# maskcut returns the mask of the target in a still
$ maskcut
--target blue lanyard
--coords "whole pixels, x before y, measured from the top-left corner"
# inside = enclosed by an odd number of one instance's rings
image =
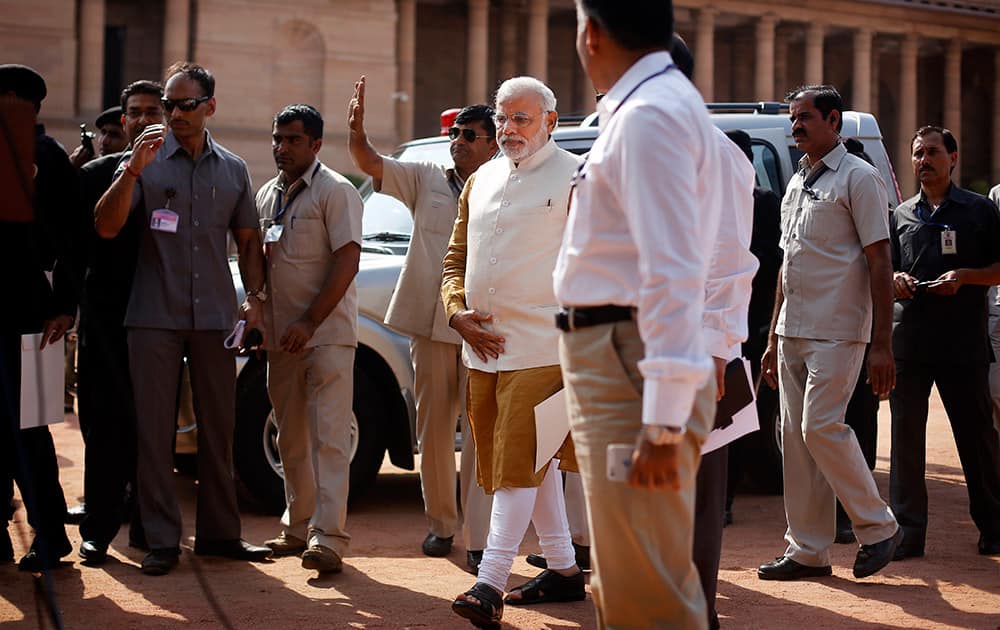
[[[277,188],[277,204],[278,210],[273,219],[274,223],[280,223],[281,220],[294,200],[301,191],[301,189],[294,195],[289,197],[287,205],[282,206],[283,192],[281,188]],[[321,163],[317,161],[316,167],[314,169],[311,178],[314,178],[320,167]]]
[[[916,215],[921,224],[941,228],[945,230],[952,230],[952,227],[949,225],[928,220],[924,217],[923,210],[924,201],[921,201],[916,204]]]

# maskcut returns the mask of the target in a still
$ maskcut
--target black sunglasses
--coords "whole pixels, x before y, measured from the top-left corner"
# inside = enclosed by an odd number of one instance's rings
[[[181,99],[172,100],[174,99],[161,98],[161,102],[166,112],[168,113],[172,112],[175,107],[184,112],[194,111],[198,106],[211,98],[207,96]]]
[[[462,129],[454,126],[448,129],[448,136],[451,141],[455,141],[460,136],[464,138],[467,143],[474,143],[477,138],[490,138],[490,135],[477,135],[474,129],[468,128]]]

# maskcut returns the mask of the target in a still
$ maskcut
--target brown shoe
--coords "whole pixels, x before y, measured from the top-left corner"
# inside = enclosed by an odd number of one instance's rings
[[[296,537],[283,532],[277,537],[266,541],[262,544],[272,550],[272,557],[282,557],[294,555],[299,555],[306,550],[307,546],[305,541]]]
[[[342,571],[343,563],[341,558],[331,549],[322,545],[315,544],[310,546],[302,555],[302,567],[306,569],[315,570],[321,573],[338,573]]]

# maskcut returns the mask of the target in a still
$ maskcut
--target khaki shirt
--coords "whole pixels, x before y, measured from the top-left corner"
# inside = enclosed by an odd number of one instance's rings
[[[277,348],[279,339],[288,326],[304,314],[321,290],[332,269],[332,253],[351,242],[361,243],[363,205],[357,190],[345,177],[322,165],[316,170],[317,161],[313,163],[295,186],[304,186],[291,202],[280,222],[284,227],[279,241],[267,245],[267,283],[269,296],[264,309],[270,349]],[[306,346],[341,345],[357,347],[357,285],[352,281],[340,302],[316,330]],[[257,195],[256,200],[262,234],[266,233],[278,211],[277,202],[279,186],[284,188],[279,176],[264,184]]]
[[[516,165],[506,157],[486,163],[468,181],[459,201],[459,214],[444,263],[442,295],[448,317],[467,308],[494,315],[483,327],[505,338],[504,353],[497,359],[482,361],[463,343],[463,361],[470,368],[487,372],[517,370],[558,364],[557,331],[553,317],[558,309],[553,290],[552,276],[566,222],[571,179],[582,159],[560,148],[551,140],[532,156]]]
[[[383,177],[378,191],[399,199],[411,212],[413,219],[413,229],[405,260],[385,316],[386,324],[404,333],[429,338],[434,341],[461,344],[461,337],[449,327],[440,293],[442,261],[446,252],[457,214],[457,198],[463,184],[453,170],[430,162],[402,162],[383,156]]]
[[[799,162],[800,170],[790,179],[782,204],[782,246],[785,252],[782,282],[784,298],[776,328],[777,334],[788,337],[866,342],[871,340],[872,310],[869,274],[863,247],[888,238],[888,197],[883,181],[876,169],[860,158],[848,153],[842,143],[838,143],[821,161],[829,170],[822,174],[808,191],[803,185],[811,171],[807,155]]]

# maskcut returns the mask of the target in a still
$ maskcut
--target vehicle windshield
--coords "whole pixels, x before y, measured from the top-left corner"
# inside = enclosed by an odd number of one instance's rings
[[[403,203],[391,196],[374,192],[369,178],[359,189],[364,205],[362,233],[365,239],[388,242],[408,241],[413,227],[412,217],[409,210]],[[403,162],[415,162],[428,161],[450,168],[452,164],[447,139],[441,141],[425,143],[404,147],[392,156]]]

